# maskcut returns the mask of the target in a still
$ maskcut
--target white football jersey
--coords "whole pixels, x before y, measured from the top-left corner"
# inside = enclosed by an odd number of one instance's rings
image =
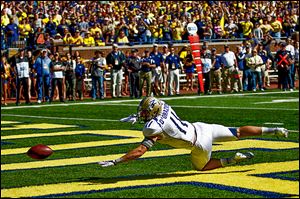
[[[187,121],[183,121],[178,117],[173,109],[168,105],[162,102],[163,109],[161,114],[146,123],[143,129],[143,133],[145,137],[150,137],[154,136],[159,135],[160,139],[156,141],[165,144],[178,148],[186,148],[191,149],[195,140],[195,136],[196,132],[194,127],[191,123]]]

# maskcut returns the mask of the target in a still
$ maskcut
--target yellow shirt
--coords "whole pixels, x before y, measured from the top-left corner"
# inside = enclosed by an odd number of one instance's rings
[[[5,26],[9,24],[10,23],[10,19],[9,19],[8,15],[2,15],[1,18],[1,26]]]
[[[91,37],[86,38],[86,36],[83,40],[83,43],[88,46],[95,46],[95,42],[94,38],[90,36]]]
[[[267,33],[271,30],[273,30],[272,26],[269,24],[264,24],[260,25],[260,27],[265,35]]]
[[[162,32],[162,31],[159,27],[158,29],[158,25],[151,25],[150,24],[149,29],[151,32],[152,37],[157,38],[159,38],[160,32]]]
[[[254,27],[252,22],[248,21],[250,22],[243,22],[245,21],[241,22],[242,28],[243,28],[243,32],[244,36],[248,36],[252,31],[253,27]]]
[[[125,36],[122,38],[118,37],[117,39],[117,43],[129,43],[127,36]]]
[[[177,41],[180,40],[182,40],[182,34],[184,30],[182,30],[184,29],[180,27],[176,27],[172,32],[173,39]]]
[[[96,28],[92,28],[90,29],[91,35],[95,35],[97,31],[101,33],[102,33],[101,29],[97,27]]]
[[[281,21],[276,20],[276,21],[270,23],[270,24],[274,30],[272,31],[276,32],[280,32],[282,30],[282,26],[280,22]]]
[[[83,38],[80,36],[79,36],[76,38],[73,37],[73,41],[72,44],[77,44],[78,45],[83,44]]]
[[[95,41],[98,47],[99,46],[105,46],[105,42],[103,42],[103,41],[99,39],[100,40],[95,40]]]
[[[66,37],[66,35],[63,39],[63,43],[66,44],[73,44],[73,40],[74,40],[72,36],[70,37]]]
[[[30,24],[28,24],[22,25],[24,24],[19,24],[18,27],[21,35],[26,36],[28,36],[31,30],[31,28]]]

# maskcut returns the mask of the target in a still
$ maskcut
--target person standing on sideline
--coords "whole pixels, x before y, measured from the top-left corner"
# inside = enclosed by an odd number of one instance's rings
[[[168,80],[169,80],[168,84],[168,95],[171,96],[173,95],[173,84],[175,81],[175,89],[176,95],[179,95],[180,93],[179,71],[180,67],[183,71],[181,64],[180,58],[179,56],[175,54],[175,49],[174,47],[170,47],[170,55],[166,57],[166,62],[165,60],[166,66],[167,69],[168,67],[168,75],[169,73]]]
[[[166,60],[167,56],[171,55],[170,54],[169,49],[167,45],[163,45],[163,53],[162,51],[163,58],[162,71],[163,80],[162,87],[161,95],[164,96],[166,92],[168,83],[168,68],[166,66]]]
[[[69,101],[75,101],[76,99],[76,79],[75,74],[76,62],[74,59],[73,60],[71,55],[68,51],[68,53],[66,53],[66,59],[63,63],[63,64],[65,68],[65,75],[66,93],[66,97],[67,97]]]
[[[242,52],[242,47],[238,46],[237,49],[236,56],[237,60],[237,64],[238,74],[237,72],[236,77],[234,77],[237,81],[236,90],[239,90],[241,93],[243,90],[243,74],[245,63],[245,53]]]
[[[286,43],[287,43],[286,50],[289,51],[293,60],[295,59],[295,49],[293,45],[293,40],[291,38],[287,38]],[[290,76],[289,78],[291,82],[292,87],[294,88],[295,86],[294,81],[295,83],[295,68],[294,63],[291,63],[290,66],[291,67],[290,70],[289,76]]]
[[[127,66],[129,74],[129,82],[130,94],[130,98],[136,97],[134,98],[139,98],[140,95],[139,84],[140,79],[139,74],[141,67],[141,59],[137,54],[138,50],[136,49],[131,49],[131,56],[128,57],[127,62]]]
[[[154,94],[158,96],[161,94],[162,88],[163,77],[162,70],[162,65],[164,61],[162,53],[161,54],[158,50],[158,45],[154,43],[152,53],[151,51],[150,56],[154,59],[156,67],[152,70],[152,86]]]
[[[250,45],[247,45],[246,48],[245,54],[245,58],[243,59],[245,59],[243,75],[243,91],[248,91],[252,89],[252,72],[250,67],[250,63],[249,62],[251,57],[252,57]]]
[[[55,53],[54,55],[54,59],[50,68],[50,70],[52,74],[52,79],[51,83],[52,85],[51,89],[50,102],[52,102],[54,97],[54,93],[56,89],[56,86],[58,86],[58,91],[60,102],[66,102],[64,101],[63,88],[63,75],[65,68],[62,63],[60,57],[59,53]]]
[[[151,88],[152,73],[152,69],[156,67],[155,62],[150,55],[149,49],[144,51],[144,56],[141,60],[140,80],[140,84],[139,85],[140,87],[139,92],[140,90],[140,95],[139,97],[143,96],[143,91],[144,83],[146,80],[146,96],[151,96],[152,89]]]
[[[252,91],[256,92],[256,85],[258,81],[259,90],[264,91],[263,87],[262,86],[262,79],[261,66],[263,65],[263,61],[261,57],[261,56],[258,55],[257,49],[253,49],[252,52],[252,58],[251,56],[249,62],[252,74]]]
[[[217,51],[216,48],[213,48],[212,50],[212,54],[211,58],[212,60],[211,79],[211,88],[214,82],[216,83],[216,85],[218,94],[222,94],[222,69],[221,67],[222,63],[222,59],[220,55],[217,55]]]
[[[205,79],[204,86],[204,94],[210,95],[212,94],[211,87],[210,89],[211,84],[210,73],[212,66],[211,54],[209,50],[205,48],[201,55],[201,59],[203,67],[203,78]],[[198,94],[200,92],[199,90]]]
[[[76,66],[75,70],[76,82],[76,91],[78,92],[78,96],[81,102],[82,100],[83,102],[83,86],[85,75],[85,67],[83,63],[82,62],[81,57],[77,56],[79,57],[76,57]]]
[[[223,81],[223,91],[226,92],[228,88],[232,91],[234,89],[230,86],[232,85],[231,82],[232,75],[234,70],[237,65],[237,60],[235,55],[234,52],[230,51],[228,44],[223,47],[225,48],[225,52],[221,55],[222,59],[222,63],[223,67],[222,71]]]
[[[113,44],[113,51],[108,54],[106,58],[107,64],[108,66],[111,70],[111,90],[112,98],[115,98],[116,96],[121,97],[122,88],[122,84],[123,74],[122,67],[124,66],[126,59],[126,57],[123,52],[120,51],[117,44]]]
[[[16,59],[15,64],[15,71],[17,76],[16,81],[17,92],[16,95],[16,103],[17,107],[20,103],[21,89],[21,84],[23,88],[23,94],[25,98],[26,102],[26,104],[31,104],[28,91],[29,91],[28,87],[29,71],[30,71],[29,66],[29,61],[27,57],[26,55],[25,57],[25,49],[21,48],[23,49],[19,49],[19,55]]]
[[[277,52],[275,56],[275,60],[277,64],[278,74],[278,78],[280,79],[281,85],[280,85],[284,92],[285,91],[288,89],[288,84],[289,86],[290,91],[293,91],[294,88],[292,84],[291,85],[290,72],[291,68],[290,66],[293,61],[292,56],[289,51],[286,50],[287,43],[281,43],[281,49],[278,51]]]
[[[91,93],[93,101],[94,100],[96,100],[98,91],[97,87],[99,88],[99,92],[100,96],[99,97],[100,99],[104,99],[104,69],[106,66],[106,60],[104,56],[103,58],[103,52],[97,51],[96,50],[94,59],[92,61],[91,73],[92,81],[92,88]]]
[[[7,99],[8,89],[9,79],[11,76],[11,71],[13,70],[9,63],[8,63],[7,59],[3,54],[1,57],[1,81],[3,92],[3,102],[0,104],[6,106],[7,106],[6,99]],[[2,100],[2,98],[0,99]]]
[[[34,64],[34,67],[33,67],[37,74],[38,95],[38,101],[36,102],[40,104],[42,101],[44,97],[45,99],[45,101],[49,102],[50,98],[49,100],[50,79],[50,68],[52,64],[52,63],[51,59],[47,56],[47,49],[43,49],[40,56],[37,58]]]
[[[153,97],[145,97],[139,104],[137,114],[126,118],[123,118],[119,121],[133,123],[139,121],[144,122],[145,124],[142,131],[144,138],[137,147],[121,157],[113,160],[103,161],[96,163],[103,167],[108,167],[117,165],[128,161],[137,159],[143,155],[154,146],[156,142],[169,145],[178,148],[183,148],[191,150],[191,161],[194,169],[200,171],[205,171],[233,165],[254,158],[254,154],[248,151],[244,153],[236,152],[234,156],[225,158],[225,157],[218,159],[210,157],[212,156],[213,143],[229,141],[237,141],[241,138],[252,136],[263,136],[270,135],[287,138],[289,133],[287,129],[275,127],[276,128],[252,126],[228,127],[217,124],[209,124],[201,122],[195,122],[193,123],[181,120],[171,106],[166,103],[165,102]]]

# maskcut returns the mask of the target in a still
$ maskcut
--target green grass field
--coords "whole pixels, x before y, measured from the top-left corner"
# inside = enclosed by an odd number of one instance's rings
[[[278,138],[270,136],[262,137],[251,137],[234,142],[216,143],[213,147],[212,158],[230,157],[237,151],[250,151],[255,154],[255,158],[237,165],[204,172],[192,170],[189,151],[182,149],[175,149],[169,146],[157,143],[153,148],[138,160],[118,165],[114,167],[102,168],[95,162],[117,158],[134,148],[142,141],[143,137],[141,131],[143,124],[136,124],[122,123],[118,120],[136,111],[139,100],[131,100],[127,98],[115,100],[109,99],[102,101],[69,102],[63,105],[58,103],[28,106],[9,106],[1,109],[1,197],[20,197],[91,198],[111,197],[152,198],[204,198],[234,198],[299,197],[299,92],[276,92],[202,96],[186,96],[163,98],[177,113],[180,118],[192,122],[201,122],[221,124],[230,127],[237,127],[245,125],[265,126],[269,127],[276,126],[288,128],[290,133],[288,138]],[[50,146],[54,151],[53,155],[42,161],[34,160],[26,156],[26,151],[32,146],[40,143]]]

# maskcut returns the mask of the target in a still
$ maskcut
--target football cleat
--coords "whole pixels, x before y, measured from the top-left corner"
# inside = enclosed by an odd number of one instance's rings
[[[249,152],[243,153],[237,152],[234,157],[234,159],[237,163],[248,159],[252,159],[254,156],[255,155],[251,152]]]
[[[283,137],[287,138],[288,136],[288,130],[284,128],[279,128],[277,127],[274,132],[277,137]]]

